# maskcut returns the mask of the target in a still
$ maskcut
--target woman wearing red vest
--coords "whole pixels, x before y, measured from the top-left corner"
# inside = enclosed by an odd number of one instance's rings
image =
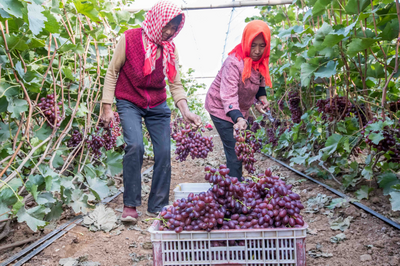
[[[143,159],[144,148],[142,130],[142,117],[144,120],[154,148],[155,161],[151,189],[148,202],[147,216],[155,216],[169,201],[169,194],[171,174],[170,119],[171,112],[166,103],[166,87],[165,76],[169,81],[169,86],[172,96],[184,119],[189,122],[198,125],[202,124],[200,117],[190,112],[186,100],[186,94],[180,80],[177,51],[172,40],[180,31],[184,25],[185,15],[177,6],[167,1],[160,1],[147,13],[141,28],[133,29],[126,31],[119,41],[106,74],[102,102],[103,107],[102,118],[105,122],[106,128],[113,117],[113,112],[111,107],[115,94],[124,137],[126,144],[123,162],[124,202],[122,221],[132,221],[139,217],[135,208],[141,205],[141,170]]]
[[[243,33],[241,43],[234,48],[230,53],[209,89],[206,97],[205,108],[209,112],[215,126],[222,140],[227,161],[227,165],[230,170],[229,175],[235,177],[242,179],[242,163],[238,160],[234,149],[236,141],[234,137],[234,128],[243,129],[247,128],[247,120],[250,107],[258,100],[264,104],[256,104],[257,110],[261,112],[267,108],[269,104],[267,101],[265,86],[272,87],[268,67],[270,51],[270,31],[268,26],[265,22],[258,20],[247,23]]]

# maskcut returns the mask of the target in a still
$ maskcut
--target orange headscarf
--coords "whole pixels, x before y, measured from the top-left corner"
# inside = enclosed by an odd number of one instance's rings
[[[234,48],[229,54],[229,55],[233,54],[241,60],[244,60],[244,69],[242,75],[242,79],[243,83],[251,74],[251,68],[259,71],[261,75],[265,78],[265,84],[270,87],[272,87],[272,83],[270,78],[269,71],[270,44],[271,37],[270,30],[268,26],[264,21],[259,20],[255,20],[248,23],[245,28],[243,32],[241,43]],[[251,46],[253,41],[259,34],[262,34],[266,43],[266,46],[263,54],[260,60],[254,62],[250,57]]]

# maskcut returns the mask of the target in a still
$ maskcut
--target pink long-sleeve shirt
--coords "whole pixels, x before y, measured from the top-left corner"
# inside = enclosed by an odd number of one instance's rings
[[[235,122],[226,114],[233,110],[239,110],[247,120],[249,113],[249,109],[255,101],[255,97],[260,87],[265,87],[265,81],[259,72],[253,69],[251,71],[251,76],[243,83],[242,78],[242,74],[244,67],[244,61],[239,59],[234,55],[230,55],[223,64],[215,79],[208,90],[205,102],[205,108],[210,114],[214,116],[232,123]]]

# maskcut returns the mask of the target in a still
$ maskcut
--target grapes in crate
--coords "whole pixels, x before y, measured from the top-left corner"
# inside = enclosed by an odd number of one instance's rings
[[[210,184],[210,190],[198,194],[190,193],[187,198],[179,199],[173,202],[172,206],[164,207],[159,215],[162,223],[158,230],[166,231],[170,231],[174,230],[177,234],[183,231],[191,231],[204,230],[202,231],[237,229],[287,228],[294,227],[301,227],[305,224],[303,218],[299,212],[304,208],[300,200],[300,196],[291,190],[292,186],[287,184],[277,176],[273,175],[271,170],[267,169],[265,172],[247,179],[243,182],[239,182],[237,177],[228,176],[230,171],[224,164],[217,169],[209,167],[205,167],[205,178]],[[231,245],[241,245],[240,241],[232,241]]]
[[[250,173],[254,173],[256,169],[255,170],[254,164],[256,160],[254,156],[255,153],[260,152],[262,145],[262,141],[256,138],[255,133],[247,130],[245,131],[240,131],[237,129],[235,129],[236,134],[235,139],[236,139],[235,150],[236,155],[239,161],[243,162],[246,170]]]
[[[171,125],[171,135],[172,139],[176,141],[176,149],[175,154],[177,154],[175,159],[181,161],[186,161],[187,157],[190,155],[192,159],[199,158],[207,158],[208,154],[213,151],[214,143],[213,145],[212,137],[203,136],[202,133],[205,132],[205,128],[196,129],[186,122],[181,118],[177,118]]]

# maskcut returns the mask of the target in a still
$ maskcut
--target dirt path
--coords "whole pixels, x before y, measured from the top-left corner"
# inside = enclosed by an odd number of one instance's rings
[[[307,265],[332,265],[372,265],[376,266],[393,265],[400,265],[400,232],[352,205],[336,208],[332,211],[327,208],[323,201],[326,197],[338,198],[327,190],[303,178],[259,154],[256,165],[258,169],[263,170],[270,167],[288,182],[293,183],[303,202],[307,205],[307,200],[321,199],[319,208],[314,206],[310,211],[316,213],[303,213],[305,220],[309,225],[306,250],[307,254]],[[147,202],[147,195],[143,193],[143,205],[137,209],[143,214],[136,225],[122,224],[110,233],[89,231],[86,227],[78,225],[26,264],[31,266],[48,265],[58,265],[60,259],[71,257],[101,263],[99,264],[81,264],[85,265],[119,266],[132,265],[152,265],[152,251],[150,243],[150,234],[147,230],[151,223],[144,221]],[[214,139],[216,150],[205,160],[189,161],[182,163],[173,162],[170,201],[174,198],[173,189],[180,183],[204,183],[203,167],[207,164],[216,166],[225,160],[220,140],[217,135]],[[343,231],[331,229],[330,222],[339,218],[351,220],[349,228]],[[120,217],[122,206],[122,194],[108,204]],[[343,232],[346,238],[338,243],[332,243],[331,238]],[[22,248],[18,248],[0,255],[0,262]],[[151,186],[151,176],[143,178],[144,191]],[[23,234],[30,234],[24,229]],[[216,131],[211,131],[213,135]],[[379,208],[378,204],[375,209]]]

